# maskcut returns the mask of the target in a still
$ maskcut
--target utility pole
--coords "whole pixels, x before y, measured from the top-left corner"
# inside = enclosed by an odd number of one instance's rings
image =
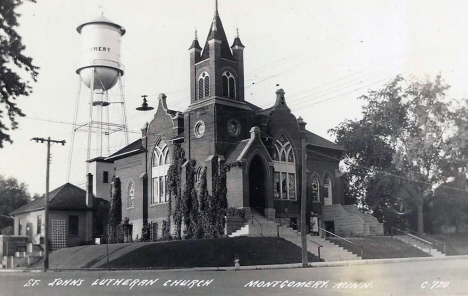
[[[63,141],[51,140],[49,136],[48,139],[40,138],[37,137],[30,140],[35,140],[38,144],[39,140],[42,143],[47,142],[47,154],[46,177],[46,184],[45,207],[45,220],[44,225],[45,223],[44,244],[45,248],[44,259],[44,270],[47,270],[49,267],[49,247],[50,249],[49,242],[49,218],[48,220],[49,212],[49,189],[50,155],[50,149],[51,143],[61,143],[63,147],[66,143],[64,139]]]
[[[306,234],[307,230],[306,223],[306,143],[304,137],[302,140],[302,172],[301,201],[301,236],[302,258],[302,267],[308,267],[308,259]]]

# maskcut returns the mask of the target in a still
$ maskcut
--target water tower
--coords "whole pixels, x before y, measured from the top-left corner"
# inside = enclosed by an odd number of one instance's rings
[[[123,86],[124,67],[120,62],[121,37],[127,32],[123,27],[113,22],[102,15],[77,27],[77,31],[81,36],[81,62],[76,72],[79,76],[79,87],[76,102],[67,178],[69,181],[76,132],[87,131],[87,173],[89,173],[89,160],[109,156],[111,148],[110,137],[115,135],[124,136],[124,145],[128,144],[127,122]],[[87,111],[87,121],[81,124],[77,123],[79,111],[80,98],[84,92],[85,96],[84,100],[90,105]],[[117,84],[116,90],[110,96],[110,90]],[[86,86],[87,90],[82,93],[81,89],[82,84]]]

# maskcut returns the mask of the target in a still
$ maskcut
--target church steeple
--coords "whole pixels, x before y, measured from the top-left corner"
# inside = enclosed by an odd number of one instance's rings
[[[201,100],[214,97],[231,99],[237,101],[244,101],[244,80],[243,57],[243,51],[244,47],[238,35],[234,40],[232,47],[229,44],[218,10],[218,1],[215,0],[215,8],[214,15],[205,44],[202,51],[196,36],[190,48],[191,62],[191,104]]]

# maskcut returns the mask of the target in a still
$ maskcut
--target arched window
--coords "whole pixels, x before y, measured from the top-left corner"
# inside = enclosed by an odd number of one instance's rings
[[[201,179],[203,168],[204,167],[200,166],[196,169],[195,178],[195,182],[199,182]]]
[[[234,75],[231,72],[227,71],[225,71],[222,76],[223,88],[223,95],[224,97],[233,98],[233,100],[236,96],[235,81]]]
[[[329,174],[326,174],[324,178],[324,205],[332,205],[332,191],[333,193],[332,187],[333,187],[331,179]]]
[[[128,201],[127,206],[128,208],[132,208],[134,207],[134,203],[135,187],[134,183],[132,179],[130,179],[130,180],[127,187],[127,195]]]
[[[311,193],[312,201],[320,201],[320,187],[319,178],[314,174],[311,179]]]
[[[160,139],[155,147],[153,151],[152,168],[152,187],[151,204],[164,203],[168,201],[167,182],[167,172],[170,165],[170,156],[169,149],[168,145],[164,139]]]
[[[198,98],[199,100],[210,96],[210,83],[209,76],[207,72],[203,72],[199,77],[198,82]]]
[[[291,144],[288,140],[285,135],[282,134],[276,139],[272,153],[272,157],[274,164],[274,198],[289,200],[296,200],[296,173],[295,158],[293,148]]]

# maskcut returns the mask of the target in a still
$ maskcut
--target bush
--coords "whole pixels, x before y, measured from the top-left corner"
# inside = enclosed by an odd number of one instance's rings
[[[145,242],[150,241],[151,237],[151,229],[149,225],[144,225],[142,228],[141,236],[139,240],[141,242]]]
[[[13,235],[14,233],[14,231],[13,226],[8,226],[6,227],[1,230],[1,234],[4,235]]]
[[[232,207],[230,207],[227,209],[226,216],[236,217],[240,217],[244,219],[245,217],[245,209],[242,208],[240,209]]]

